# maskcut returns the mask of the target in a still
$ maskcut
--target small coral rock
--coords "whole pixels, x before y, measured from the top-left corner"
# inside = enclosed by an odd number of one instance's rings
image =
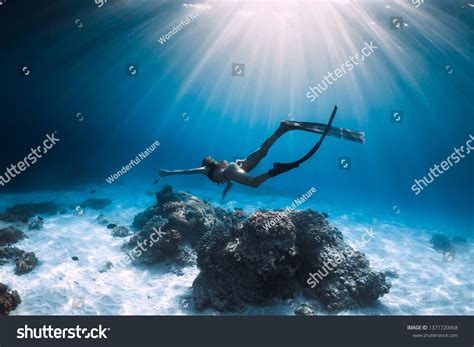
[[[302,304],[294,311],[295,315],[310,316],[314,316],[316,312],[314,308],[311,305],[307,304]]]
[[[112,231],[112,236],[117,237],[125,237],[129,235],[129,233],[130,233],[128,228],[121,226],[116,226]]]
[[[0,315],[7,315],[18,306],[21,302],[20,296],[16,290],[11,291],[5,284],[1,283],[0,284]]]
[[[38,263],[38,260],[34,252],[25,252],[16,262],[15,273],[18,275],[27,274],[25,273],[31,272]]]

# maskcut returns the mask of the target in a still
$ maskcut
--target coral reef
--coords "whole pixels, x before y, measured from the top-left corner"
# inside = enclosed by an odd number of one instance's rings
[[[193,283],[193,300],[197,309],[212,307],[220,311],[236,311],[247,305],[261,306],[271,304],[273,300],[291,298],[298,293],[303,293],[306,297],[317,299],[327,311],[333,311],[370,305],[381,296],[389,292],[390,284],[385,281],[385,274],[372,271],[364,254],[351,248],[344,240],[340,231],[328,224],[327,215],[310,210],[286,212],[259,210],[248,216],[240,209],[229,212],[208,203],[188,193],[174,191],[168,186],[156,194],[157,204],[135,216],[133,226],[137,231],[125,248],[144,249],[137,257],[140,262],[151,263],[166,261],[189,264],[195,252],[200,273]],[[308,284],[308,276],[327,264],[333,264],[332,270],[312,289]],[[305,307],[297,314],[309,314],[311,310]],[[333,254],[343,254],[335,263]]]

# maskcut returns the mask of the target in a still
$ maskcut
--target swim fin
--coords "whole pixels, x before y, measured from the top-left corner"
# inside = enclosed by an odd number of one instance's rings
[[[332,112],[331,116],[327,125],[326,125],[321,137],[319,140],[307,154],[298,160],[293,162],[287,163],[274,163],[273,168],[268,171],[269,176],[272,177],[276,176],[295,168],[299,167],[300,164],[307,160],[313,155],[314,155],[321,145],[325,138],[329,133],[333,121],[337,111],[337,106],[335,106]]]
[[[365,133],[348,129],[335,127],[331,126],[327,135],[360,143],[365,143]],[[326,124],[309,122],[285,121],[285,125],[289,128],[295,130],[300,130],[322,134],[324,133],[327,125]]]
[[[273,164],[273,168],[268,171],[269,176],[272,177],[276,176],[283,173],[291,170],[292,169],[299,167],[299,163],[295,162],[291,162],[293,163],[275,163]]]

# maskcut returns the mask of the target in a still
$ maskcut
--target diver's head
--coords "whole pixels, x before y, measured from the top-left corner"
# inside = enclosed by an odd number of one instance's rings
[[[207,157],[202,160],[202,161],[201,165],[209,168],[213,167],[214,168],[226,168],[228,165],[229,164],[225,161],[217,161],[213,158],[210,156]]]

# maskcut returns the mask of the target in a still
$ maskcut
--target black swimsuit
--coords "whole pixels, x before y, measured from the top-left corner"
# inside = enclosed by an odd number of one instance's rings
[[[207,165],[208,171],[207,177],[213,182],[219,184],[223,183],[214,179],[214,172],[220,169],[218,165],[213,163]]]

